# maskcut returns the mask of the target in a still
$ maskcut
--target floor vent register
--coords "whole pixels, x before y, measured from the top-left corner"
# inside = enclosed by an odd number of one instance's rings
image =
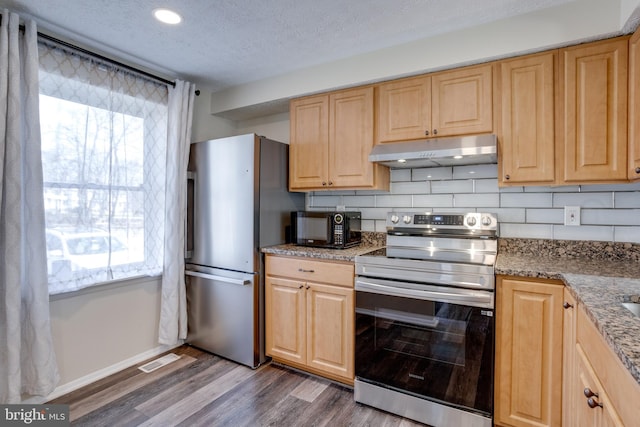
[[[181,357],[173,353],[168,354],[163,356],[159,358],[149,362],[139,367],[140,370],[146,373],[152,372],[162,367],[179,359]]]

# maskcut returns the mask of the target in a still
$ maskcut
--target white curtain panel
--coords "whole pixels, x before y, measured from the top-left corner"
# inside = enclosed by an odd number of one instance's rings
[[[165,219],[164,269],[162,283],[161,309],[159,329],[159,344],[176,345],[187,336],[187,316],[184,255],[185,241],[185,224],[187,183],[186,174],[190,147],[195,85],[178,79],[174,88],[169,87],[168,114],[168,131],[166,172]]]
[[[26,21],[23,35],[19,30],[20,17],[4,9],[0,29],[0,182],[0,403],[20,403],[22,394],[44,396],[53,391],[59,379],[50,326],[43,192],[39,111],[37,33],[35,23]]]

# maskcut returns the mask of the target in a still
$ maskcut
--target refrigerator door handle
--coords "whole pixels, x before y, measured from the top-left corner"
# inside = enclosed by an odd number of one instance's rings
[[[237,279],[214,275],[203,273],[188,270],[184,272],[187,275],[198,277],[211,280],[219,281],[232,284],[242,286],[249,285],[253,282],[250,280]]]
[[[184,242],[185,246],[184,251],[184,259],[191,259],[194,245],[194,233],[196,209],[195,202],[196,204],[196,173],[192,171],[187,171],[187,196],[185,200],[186,205],[185,210],[186,214],[184,222]]]

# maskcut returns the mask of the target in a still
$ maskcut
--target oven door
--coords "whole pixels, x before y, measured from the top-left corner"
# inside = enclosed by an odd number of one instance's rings
[[[356,284],[356,333],[355,366],[356,376],[359,380],[406,393],[464,410],[491,416],[493,404],[493,374],[494,338],[493,293],[488,292],[357,277]]]

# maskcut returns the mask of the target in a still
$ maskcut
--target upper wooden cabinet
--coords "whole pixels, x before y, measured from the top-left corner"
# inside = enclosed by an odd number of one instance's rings
[[[560,183],[577,183],[626,181],[628,176],[627,147],[628,43],[627,36],[615,39],[575,46],[560,50],[560,68],[559,89],[560,99],[559,131],[556,144],[559,158],[563,160]]]
[[[499,98],[501,115],[498,137],[500,148],[499,168],[501,185],[521,185],[525,183],[552,184],[555,180],[555,91],[557,51],[527,56],[501,62],[499,69],[500,94]]]
[[[389,189],[388,168],[368,162],[368,156],[373,146],[374,92],[373,87],[366,87],[292,100],[290,104],[290,167],[289,186],[292,191],[305,191],[329,189]]]
[[[562,366],[562,314],[563,284],[558,281],[547,281],[510,277],[498,276],[496,288],[496,321],[495,402],[494,421],[497,426],[530,427],[553,426],[561,426]]]
[[[433,137],[492,132],[493,128],[493,94],[492,65],[486,64],[412,78],[403,79],[380,84],[377,89],[377,143],[405,141]]]
[[[631,181],[640,179],[640,29],[638,29],[629,41],[629,112],[629,166],[628,177]]]

